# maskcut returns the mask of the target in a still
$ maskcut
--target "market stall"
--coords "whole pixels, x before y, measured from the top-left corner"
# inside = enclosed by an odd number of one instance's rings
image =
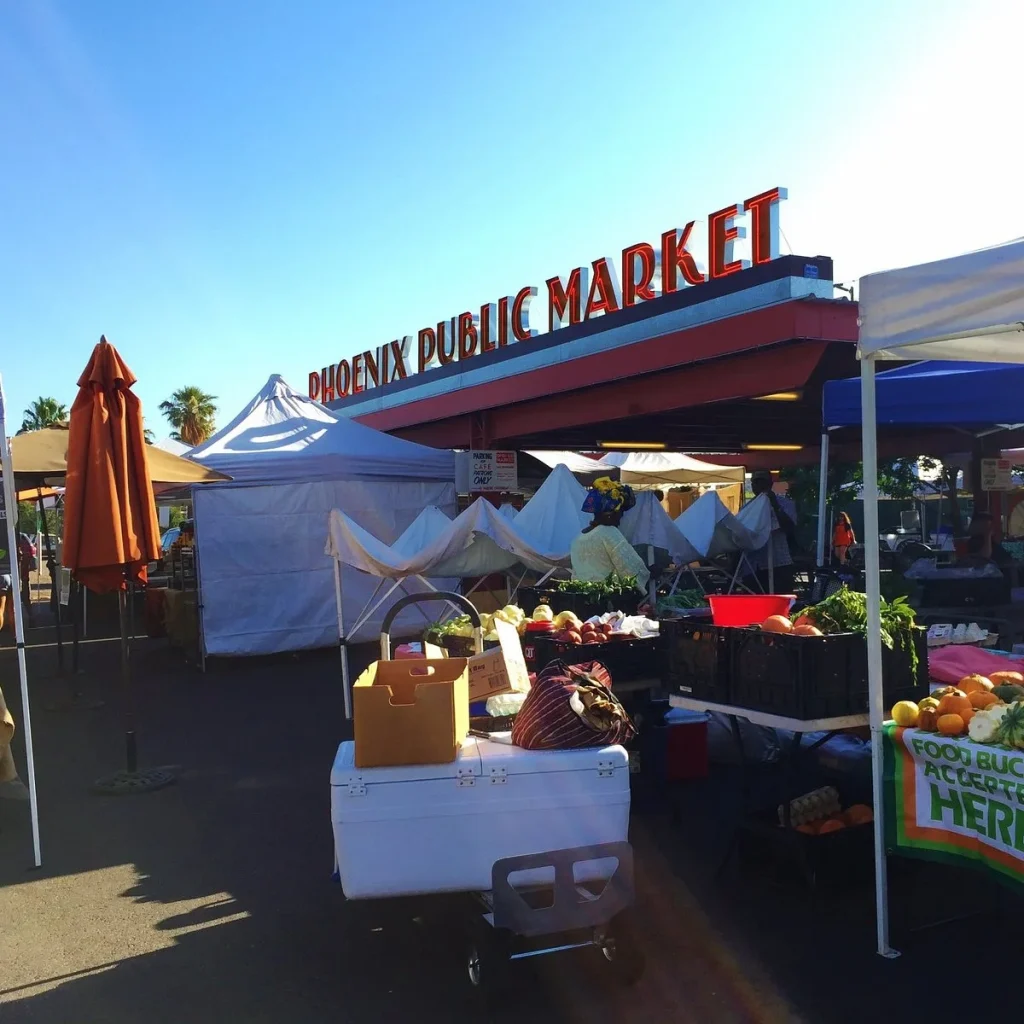
[[[860,326],[861,390],[864,473],[865,534],[878,535],[877,424],[876,359],[930,359],[1024,363],[1024,241],[1017,241],[934,263],[871,275],[861,280]],[[866,548],[867,626],[875,807],[885,806],[886,794],[884,769],[886,704],[883,691],[884,676],[878,548],[870,543]],[[877,949],[882,956],[897,955],[890,947],[885,835],[882,823],[875,821],[875,849]]]
[[[330,646],[338,640],[333,561],[324,552],[324,527],[331,509],[340,509],[361,529],[391,544],[428,505],[450,512],[455,511],[454,454],[410,443],[356,423],[299,394],[276,375],[228,425],[188,455],[192,461],[230,475],[233,482],[195,493],[196,566],[201,599],[203,649],[206,655],[253,655]],[[353,622],[375,586],[370,577],[348,569],[345,573],[345,613]],[[366,621],[364,636],[371,636],[379,622]]]

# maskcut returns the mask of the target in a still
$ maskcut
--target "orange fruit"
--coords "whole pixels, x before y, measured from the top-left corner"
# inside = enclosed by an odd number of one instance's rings
[[[983,709],[1000,702],[998,697],[993,693],[987,690],[977,690],[972,692],[968,696],[972,707],[977,710]]]
[[[773,615],[765,619],[760,628],[765,632],[786,633],[791,633],[793,629],[792,623],[788,617],[781,615]]]
[[[819,828],[817,834],[821,835],[841,830],[845,827],[844,822],[838,818],[829,818],[824,821]]]
[[[848,826],[854,826],[868,823],[873,821],[873,811],[870,806],[863,804],[858,804],[850,806],[843,814],[842,817]]]
[[[970,711],[972,707],[970,700],[964,693],[958,691],[941,697],[937,711],[940,717],[947,714],[960,714],[961,712]]]
[[[805,834],[813,835],[817,834],[818,828],[817,823],[807,823],[796,826],[796,830]]]
[[[960,714],[954,713],[949,713],[939,716],[937,723],[937,729],[942,735],[955,736],[962,734],[965,730],[965,723],[963,718]]]
[[[959,713],[959,715],[963,721],[965,729],[965,731],[971,720],[977,712],[973,707],[970,709]]]
[[[937,723],[939,715],[936,709],[930,707],[928,708],[921,708],[918,715],[917,728],[924,731],[933,732],[937,731]]]
[[[797,623],[793,628],[792,632],[796,635],[805,636],[814,636],[819,637],[824,635],[820,629],[809,623]]]
[[[981,690],[988,691],[992,690],[993,684],[988,678],[977,674],[972,674],[960,680],[958,686],[961,691],[967,695]]]
[[[998,685],[1002,683],[1011,683],[1020,685],[1024,685],[1024,675],[1015,671],[998,671],[990,674],[989,678],[993,685]]]

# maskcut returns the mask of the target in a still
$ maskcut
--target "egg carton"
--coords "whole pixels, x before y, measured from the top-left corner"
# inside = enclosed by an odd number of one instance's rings
[[[941,647],[951,645],[967,645],[990,646],[998,642],[998,635],[980,627],[975,621],[968,624],[962,623],[957,624],[947,623],[932,624],[928,629],[927,642],[930,648]]]

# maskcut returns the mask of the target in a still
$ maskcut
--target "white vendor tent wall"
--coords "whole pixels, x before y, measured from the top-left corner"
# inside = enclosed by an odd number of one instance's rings
[[[1024,239],[934,263],[871,275],[861,280],[859,355],[861,359],[865,537],[878,537],[877,431],[875,381],[876,359],[1024,362]],[[882,728],[885,713],[882,680],[879,547],[865,543],[869,693],[874,801],[877,951],[886,957],[898,955],[890,948],[885,845]]]
[[[198,577],[202,593],[202,635],[206,655],[255,655],[336,645],[338,639],[333,564],[323,549],[330,510],[341,509],[356,523],[387,543],[395,541],[429,505],[453,514],[456,507],[454,455],[392,437],[338,415],[296,391],[276,375],[229,424],[188,456],[233,478],[231,482],[194,490]],[[354,620],[374,590],[375,580],[352,569],[345,571],[345,610]],[[366,622],[365,638],[373,636],[380,620]]]

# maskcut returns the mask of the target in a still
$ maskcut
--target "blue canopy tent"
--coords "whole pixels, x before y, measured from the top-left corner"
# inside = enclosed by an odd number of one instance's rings
[[[878,425],[954,426],[972,432],[996,425],[1008,428],[1020,424],[1024,386],[1024,365],[1013,363],[926,361],[876,374],[875,381]],[[819,565],[824,564],[826,499],[829,431],[841,427],[861,425],[861,377],[825,382],[823,389],[823,416],[817,548]]]
[[[1024,386],[1024,365],[1018,364],[927,361],[880,373],[876,377],[877,423],[882,424],[939,424],[966,427],[999,423],[1013,424],[1020,421]],[[823,428],[861,425],[861,379],[857,378],[825,382],[823,390]]]

